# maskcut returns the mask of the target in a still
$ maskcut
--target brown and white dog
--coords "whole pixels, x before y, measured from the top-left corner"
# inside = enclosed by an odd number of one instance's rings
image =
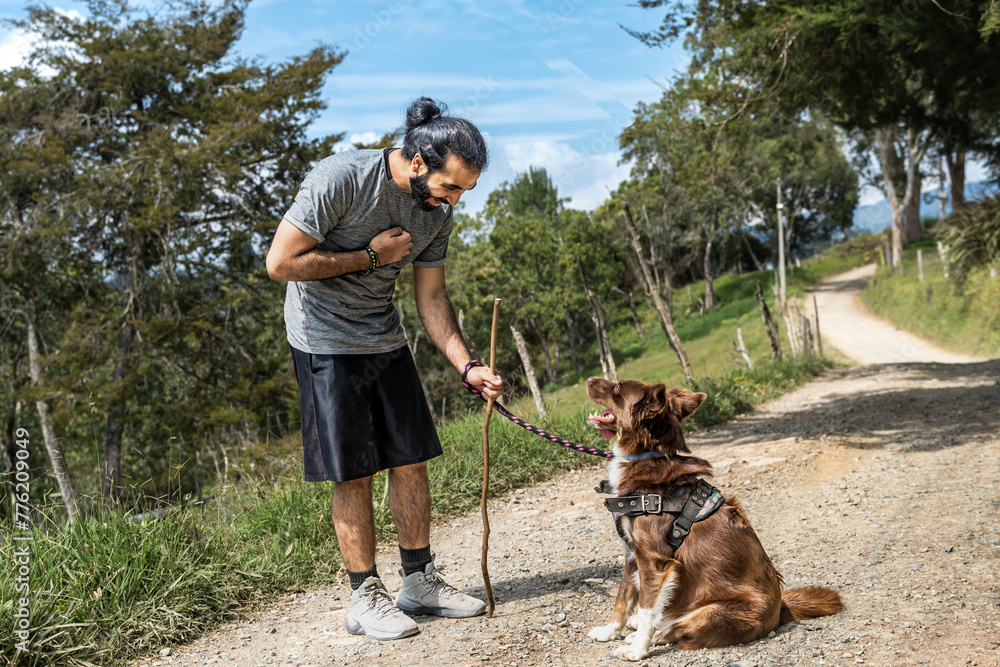
[[[693,524],[686,538],[675,551],[666,541],[676,517],[668,512],[621,518],[626,545],[626,561],[610,624],[593,628],[588,637],[603,643],[620,636],[628,623],[637,629],[615,653],[620,658],[635,661],[647,658],[651,644],[673,642],[685,650],[746,644],[766,635],[783,623],[836,613],[843,607],[837,592],[829,588],[809,587],[782,590],[782,578],[770,560],[737,500],[730,497],[709,517]],[[609,481],[617,495],[658,494],[667,499],[679,486],[696,484],[698,479],[712,476],[712,468],[708,461],[688,455],[681,422],[696,411],[707,395],[633,380],[616,383],[593,377],[588,380],[588,395],[606,410],[587,419],[608,438],[618,437],[609,466]]]

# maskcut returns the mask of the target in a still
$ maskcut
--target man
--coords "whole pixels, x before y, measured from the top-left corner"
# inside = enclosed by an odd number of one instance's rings
[[[442,580],[429,546],[430,498],[426,461],[443,453],[391,296],[402,267],[412,262],[416,308],[430,338],[456,369],[467,374],[467,381],[489,397],[503,394],[502,379],[472,364],[446,291],[444,266],[452,220],[452,209],[464,192],[473,188],[488,159],[483,135],[467,120],[445,116],[432,99],[421,98],[409,106],[402,149],[348,151],[323,159],[304,180],[294,202],[279,226],[266,260],[270,277],[286,281],[285,321],[299,385],[306,481],[336,481],[332,504],[332,517],[341,553],[352,584],[352,601],[346,624],[351,633],[392,640],[419,632],[416,624],[404,613],[470,617],[483,613],[486,603],[461,593]],[[398,532],[404,586],[394,602],[378,575],[375,563],[375,537],[371,498],[372,476],[379,470],[388,470],[390,507]]]

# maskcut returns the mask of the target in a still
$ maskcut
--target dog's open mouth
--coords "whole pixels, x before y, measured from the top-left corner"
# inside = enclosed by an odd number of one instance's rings
[[[588,416],[588,423],[598,429],[604,438],[611,439],[617,434],[617,429],[613,428],[615,424],[615,418],[610,409],[606,409],[603,413],[599,414],[595,413]]]

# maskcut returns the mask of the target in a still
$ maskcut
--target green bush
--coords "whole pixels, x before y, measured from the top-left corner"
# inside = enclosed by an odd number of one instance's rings
[[[937,231],[938,240],[947,248],[947,256],[949,277],[958,290],[962,288],[973,270],[987,265],[1000,259],[1000,194],[973,204],[952,214],[939,225]]]

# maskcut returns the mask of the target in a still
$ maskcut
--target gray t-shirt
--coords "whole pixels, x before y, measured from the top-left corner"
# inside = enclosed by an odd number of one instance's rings
[[[336,154],[321,161],[306,177],[285,219],[319,242],[316,248],[336,252],[363,250],[378,233],[393,227],[400,226],[412,236],[411,252],[400,261],[379,267],[367,275],[352,273],[321,280],[288,282],[284,312],[288,342],[297,349],[314,354],[348,354],[388,352],[403,346],[406,342],[398,314],[392,302],[395,284],[403,266],[410,263],[417,267],[436,267],[444,264],[453,220],[451,206],[443,204],[431,212],[424,212],[407,191],[399,188],[388,175],[387,152],[380,150],[356,150]]]

